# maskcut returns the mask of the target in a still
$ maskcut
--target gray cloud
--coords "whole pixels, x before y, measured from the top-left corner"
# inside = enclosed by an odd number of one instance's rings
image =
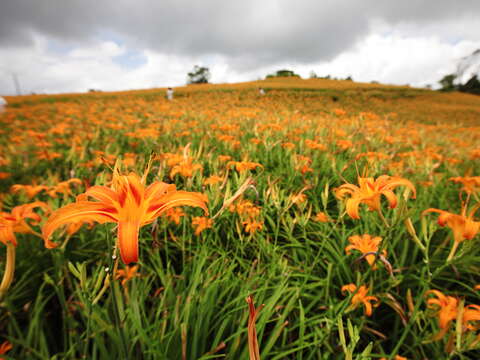
[[[286,61],[305,63],[316,61],[326,61],[350,47],[369,32],[372,19],[378,19],[394,26],[405,24],[425,25],[447,21],[461,21],[462,17],[480,15],[480,0],[465,0],[456,2],[449,0],[421,0],[414,2],[364,0],[360,1],[309,1],[291,2],[246,0],[241,2],[218,0],[204,1],[170,0],[157,1],[137,0],[83,0],[79,1],[49,0],[12,0],[2,4],[0,15],[0,47],[26,46],[32,43],[33,34],[39,33],[60,41],[87,43],[100,35],[112,34],[126,42],[129,47],[148,48],[162,53],[201,57],[207,54],[218,54],[232,59],[232,66],[241,67]]]
[[[156,86],[183,83],[186,73],[195,64],[211,66],[215,71],[212,81],[238,81],[258,78],[282,66],[298,69],[305,77],[311,68],[319,73],[350,74],[363,80],[404,81],[406,71],[412,84],[431,81],[449,71],[460,58],[478,47],[480,36],[478,21],[480,10],[480,0],[420,0],[406,2],[369,0],[301,0],[297,2],[274,0],[255,1],[195,0],[0,0],[0,92],[12,93],[12,73],[18,74],[27,91],[79,91],[94,87],[109,89]],[[388,42],[368,42],[372,35],[378,35]],[[397,47],[390,46],[388,41],[394,41]]]

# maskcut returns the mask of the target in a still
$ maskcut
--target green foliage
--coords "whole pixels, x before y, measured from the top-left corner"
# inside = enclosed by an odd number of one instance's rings
[[[480,95],[480,82],[478,79],[477,75],[473,75],[466,83],[461,85],[458,87],[459,91],[473,94]]]
[[[293,77],[300,78],[300,76],[299,75],[294,73],[294,71],[285,69],[282,69],[277,71],[273,74],[270,74],[266,76],[266,79],[269,79],[279,77]]]
[[[211,76],[210,71],[208,67],[203,67],[196,65],[195,65],[192,71],[188,73],[187,78],[187,83],[190,84],[207,84],[209,81]]]
[[[445,75],[439,82],[441,86],[441,91],[452,91],[456,90],[456,86],[454,83],[456,76],[455,74],[448,74],[450,75]]]

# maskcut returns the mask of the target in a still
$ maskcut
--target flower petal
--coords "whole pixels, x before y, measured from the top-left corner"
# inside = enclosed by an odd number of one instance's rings
[[[118,225],[118,244],[122,261],[127,265],[133,262],[138,262],[138,235],[140,226],[139,222],[131,222],[121,221]]]
[[[149,223],[159,216],[164,212],[171,208],[184,205],[198,207],[202,208],[208,216],[208,209],[206,206],[206,196],[200,193],[191,192],[183,191],[176,191],[167,194],[158,199],[157,202],[151,203],[148,209],[142,225]]]
[[[56,245],[48,239],[56,229],[61,226],[68,223],[80,221],[94,221],[99,223],[112,222],[118,222],[116,209],[109,207],[102,203],[83,201],[79,202],[73,203],[57,210],[50,216],[42,230],[42,234],[47,248],[54,248]]]
[[[84,195],[92,197],[95,199],[99,201],[109,205],[114,206],[114,204],[119,202],[118,195],[116,192],[109,188],[105,186],[93,186],[89,188],[88,188]]]

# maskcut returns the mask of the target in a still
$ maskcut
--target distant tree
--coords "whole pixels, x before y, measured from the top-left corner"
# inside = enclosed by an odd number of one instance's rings
[[[309,78],[312,79],[317,79],[318,77],[318,75],[312,70],[309,75]]]
[[[465,84],[461,85],[458,86],[459,91],[464,92],[480,95],[480,82],[478,79],[477,75],[473,75]]]
[[[299,75],[294,73],[295,72],[290,70],[284,69],[276,71],[276,73],[267,75],[267,79],[271,78],[280,77],[296,77],[300,78],[300,76]]]
[[[209,82],[211,76],[210,71],[208,67],[203,67],[196,65],[195,65],[192,71],[188,73],[188,77],[187,82],[189,84],[205,84]]]
[[[454,74],[448,74],[450,75],[445,75],[439,82],[441,86],[441,91],[451,91],[456,90],[456,85],[455,87],[454,80],[456,79],[456,75]]]
[[[344,80],[349,81],[353,81],[353,78],[350,76],[349,76]]]

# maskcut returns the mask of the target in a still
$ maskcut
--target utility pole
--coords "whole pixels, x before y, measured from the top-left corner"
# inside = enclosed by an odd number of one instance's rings
[[[18,76],[14,73],[12,73],[12,76],[14,84],[17,94],[17,95],[21,95],[21,91],[20,84],[18,78]]]

